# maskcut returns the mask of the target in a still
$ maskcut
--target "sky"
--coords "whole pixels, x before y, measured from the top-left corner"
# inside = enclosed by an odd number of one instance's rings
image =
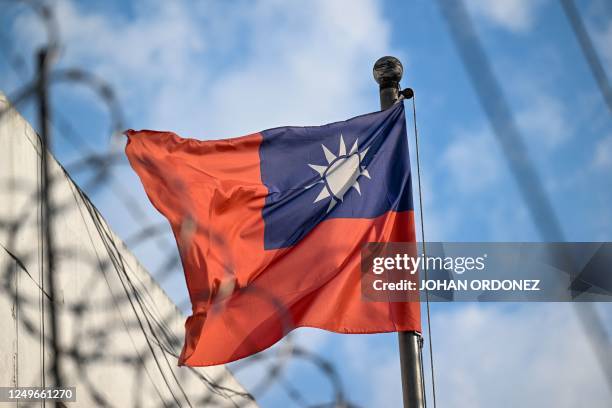
[[[425,237],[429,241],[536,241],[540,238],[435,1],[336,0],[290,1],[99,1],[49,0],[60,27],[61,53],[55,68],[79,67],[95,74],[112,86],[122,109],[125,128],[170,130],[186,137],[214,139],[244,135],[268,128],[289,125],[317,125],[379,110],[378,88],[372,77],[372,66],[380,56],[395,55],[404,65],[403,85],[415,89],[423,187]],[[553,0],[465,1],[475,27],[559,219],[567,241],[612,241],[612,119],[559,3]],[[431,323],[438,406],[505,407],[523,406],[608,407],[612,394],[573,305],[559,303],[503,304],[438,304],[432,304]],[[93,173],[76,169],[71,174],[86,191],[119,236],[127,242],[145,224],[161,225],[161,234],[131,248],[171,297],[184,308],[187,293],[180,268],[166,266],[167,257],[177,255],[169,227],[148,201],[138,180],[123,157],[113,169],[113,180],[98,188],[90,183]],[[339,373],[347,398],[365,407],[401,406],[401,391],[396,334],[340,335],[313,329],[298,329],[292,333],[292,340],[331,361]],[[108,109],[87,87],[59,84],[52,89],[53,115],[70,122],[74,133],[56,128],[53,146],[55,154],[68,169],[89,150],[94,152],[121,151],[124,140],[110,135]],[[35,76],[34,54],[46,38],[40,21],[26,6],[0,0],[0,90],[10,96]],[[612,68],[612,6],[604,0],[579,1],[579,8],[608,75]],[[330,400],[332,390],[326,378],[307,362],[291,361],[284,376],[311,404]],[[263,407],[293,406],[278,383],[258,400]],[[266,371],[260,364],[237,374],[248,388]],[[612,308],[600,303],[596,308],[610,333]],[[33,105],[17,107],[35,126]],[[432,401],[429,366],[426,362],[428,399]],[[117,198],[117,192],[130,195],[127,207]],[[414,175],[414,135],[409,131]]]

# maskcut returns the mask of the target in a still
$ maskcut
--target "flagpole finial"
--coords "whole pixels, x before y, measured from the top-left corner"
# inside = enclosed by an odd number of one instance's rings
[[[403,67],[399,59],[392,56],[384,56],[376,61],[373,68],[373,74],[374,78],[381,88],[391,86],[397,87],[397,85],[400,81],[403,75]]]
[[[373,74],[375,81],[379,84],[381,108],[383,110],[393,106],[399,97],[399,83],[403,75],[403,67],[399,59],[391,56],[384,56],[376,61],[373,68]]]

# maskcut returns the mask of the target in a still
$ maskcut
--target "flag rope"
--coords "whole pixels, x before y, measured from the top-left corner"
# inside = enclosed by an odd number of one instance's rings
[[[416,153],[417,175],[419,202],[421,233],[422,248],[423,256],[426,258],[425,241],[422,188],[421,179],[420,158],[419,151],[418,132],[416,110],[415,94],[413,92],[412,99],[413,121]],[[436,408],[436,396],[435,379],[433,353],[432,341],[431,318],[430,311],[429,292],[426,287],[425,291],[427,323],[427,333],[430,358],[431,378],[432,385],[433,405]],[[428,278],[427,266],[423,267],[425,280],[429,279]]]

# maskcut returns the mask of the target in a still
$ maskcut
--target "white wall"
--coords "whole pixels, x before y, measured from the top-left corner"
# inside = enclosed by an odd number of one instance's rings
[[[90,211],[96,212],[79,194],[77,188],[52,158],[53,202],[60,207],[54,219],[54,238],[57,255],[56,290],[60,346],[64,351],[61,360],[66,385],[77,386],[77,403],[69,405],[88,407],[100,405],[103,401],[111,406],[163,406],[165,400],[169,406],[188,406],[187,397],[191,405],[240,406],[248,405],[250,401],[240,395],[244,390],[223,366],[192,370],[177,366],[176,356],[182,347],[184,316],[103,221],[95,222]],[[46,313],[42,313],[44,296],[41,290],[41,253],[40,204],[36,194],[39,187],[40,149],[38,137],[28,123],[16,111],[12,110],[0,118],[0,386],[38,386],[52,379],[48,371],[51,361],[49,305],[45,305]],[[125,272],[118,272],[110,260],[115,244]],[[6,98],[0,93],[0,112],[8,106]],[[46,343],[42,339],[43,315],[45,323]],[[133,294],[129,281],[137,288],[138,297]],[[162,334],[160,323],[166,326],[167,337]]]

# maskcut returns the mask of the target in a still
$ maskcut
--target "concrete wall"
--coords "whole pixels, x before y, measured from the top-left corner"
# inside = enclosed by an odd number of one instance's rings
[[[177,366],[177,357],[182,345],[184,316],[108,227],[55,160],[51,159],[53,183],[53,203],[57,207],[53,224],[57,263],[55,304],[58,310],[59,343],[62,350],[60,361],[66,384],[77,387],[77,403],[69,405],[87,407],[104,405],[115,406],[234,406],[255,405],[242,395],[246,392],[224,367],[193,369]],[[0,119],[0,386],[37,386],[50,383],[51,347],[50,339],[49,300],[43,292],[42,236],[40,229],[40,201],[37,196],[40,177],[40,147],[38,137],[26,121],[12,109]],[[6,98],[0,93],[0,112],[9,106]]]

